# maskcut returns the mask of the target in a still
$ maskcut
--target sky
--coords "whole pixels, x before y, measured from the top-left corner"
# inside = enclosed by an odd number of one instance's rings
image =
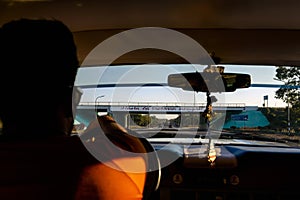
[[[151,83],[161,83],[166,84],[168,74],[173,73],[202,71],[207,66],[197,65],[167,65],[152,64],[151,66],[147,65],[96,67],[90,67],[80,68],[74,85],[84,86],[102,84],[131,84],[140,83],[144,84]],[[83,88],[84,93],[81,100],[83,102],[94,102],[96,101],[107,102],[162,102],[206,103],[206,94],[200,92],[184,91],[179,88],[172,88],[164,86],[160,87],[146,87],[138,86],[136,87],[105,87],[94,89],[96,88]],[[218,103],[244,103],[248,106],[255,106],[262,107],[263,103],[269,107],[284,107],[287,105],[279,99],[274,99],[275,91],[279,88],[265,87],[252,87],[248,88],[238,89],[234,92],[224,93],[211,93],[218,98]],[[274,80],[276,72],[276,68],[273,66],[252,66],[230,65],[221,65],[226,67],[225,68],[224,72],[246,73],[251,75],[251,80],[252,84],[263,84],[280,85],[282,82]],[[264,96],[268,96],[268,101],[264,101]]]

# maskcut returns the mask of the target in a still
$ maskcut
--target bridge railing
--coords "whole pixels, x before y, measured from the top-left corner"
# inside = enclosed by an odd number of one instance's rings
[[[193,106],[198,107],[205,107],[206,105],[206,103],[194,103],[174,102],[81,102],[80,101],[79,106],[172,106],[189,107]],[[246,103],[214,103],[213,106],[216,107],[238,107],[238,108],[247,106],[244,104]]]

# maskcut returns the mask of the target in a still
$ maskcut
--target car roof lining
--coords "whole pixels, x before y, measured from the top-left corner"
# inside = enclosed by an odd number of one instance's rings
[[[166,0],[157,2],[153,1],[147,1],[133,0],[129,2],[125,1],[65,0],[0,0],[0,25],[11,20],[21,18],[52,18],[60,20],[66,24],[74,34],[78,50],[79,59],[81,63],[93,48],[107,38],[123,30],[142,27],[162,27],[177,30],[193,38],[210,53],[214,52],[216,56],[220,58],[220,64],[274,65],[287,65],[300,66],[300,25],[299,14],[300,1],[296,0],[228,0],[224,1],[206,0],[197,1],[193,0]],[[140,53],[136,53],[125,55],[115,61],[114,64],[139,63],[182,63],[186,61],[170,54],[154,55],[152,50],[145,50]],[[98,64],[106,64],[105,61],[97,60]]]
[[[221,60],[217,64],[258,65],[274,65],[278,66],[283,65],[300,66],[300,30],[262,29],[257,30],[253,29],[172,29],[187,35],[198,42],[208,53],[215,53],[213,54]],[[114,61],[114,64],[123,64],[160,63],[164,64],[183,63],[188,63],[185,59],[180,58],[170,53],[164,53],[162,52],[158,54],[152,49],[143,49],[143,51],[139,51],[129,54],[123,56]],[[86,59],[90,52],[99,44],[109,37],[120,32],[126,30],[120,29],[114,30],[95,30],[91,31],[75,32],[74,35],[75,40],[78,47],[78,54],[80,62]],[[96,58],[88,57],[89,62],[86,62],[87,65],[104,64],[102,65],[109,64],[107,61]]]

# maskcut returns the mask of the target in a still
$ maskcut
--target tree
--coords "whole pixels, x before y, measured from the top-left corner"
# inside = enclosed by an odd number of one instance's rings
[[[130,116],[134,123],[139,126],[146,126],[150,124],[151,122],[151,117],[147,115],[137,114],[131,114]]]
[[[277,90],[275,94],[275,98],[281,99],[285,102],[288,103],[294,107],[300,107],[300,91],[298,90],[300,83],[300,72],[299,67],[291,66],[278,66],[276,70],[276,79],[280,81],[284,82],[284,86]]]

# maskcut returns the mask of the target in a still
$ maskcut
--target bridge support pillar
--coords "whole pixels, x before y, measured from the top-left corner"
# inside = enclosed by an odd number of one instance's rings
[[[126,112],[113,112],[113,117],[117,123],[118,123],[122,126],[126,128],[128,128],[129,124],[128,119],[128,113]]]

